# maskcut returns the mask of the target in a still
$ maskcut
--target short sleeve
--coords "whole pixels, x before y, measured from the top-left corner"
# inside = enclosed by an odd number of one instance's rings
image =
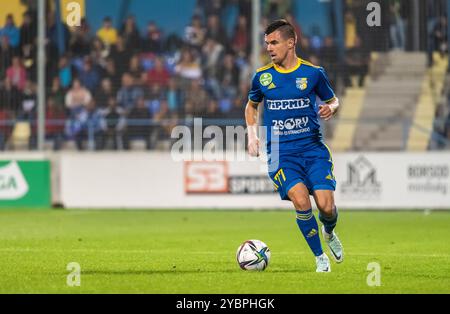
[[[327,75],[324,69],[323,68],[319,68],[318,72],[318,80],[315,89],[316,94],[317,94],[322,101],[327,102],[331,100],[335,97],[335,94],[332,88]]]
[[[261,86],[259,82],[258,75],[256,72],[252,80],[251,88],[248,96],[249,100],[255,103],[259,103],[263,101],[264,96],[261,90]]]

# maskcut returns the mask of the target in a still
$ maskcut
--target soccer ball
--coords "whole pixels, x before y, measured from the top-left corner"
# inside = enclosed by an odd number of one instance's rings
[[[262,271],[268,266],[271,254],[269,249],[267,245],[263,242],[259,240],[248,240],[238,247],[236,258],[239,265],[241,269],[246,270],[255,270]]]

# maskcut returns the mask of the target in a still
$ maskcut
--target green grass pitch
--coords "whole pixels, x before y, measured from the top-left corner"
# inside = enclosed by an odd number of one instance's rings
[[[343,264],[332,263],[332,274],[316,274],[314,259],[297,228],[294,213],[284,211],[83,211],[52,210],[48,211],[0,211],[0,293],[322,293],[450,293],[450,212],[371,212],[341,211],[337,231],[344,245],[346,258]],[[240,270],[235,259],[236,248],[246,239],[259,239],[267,243],[273,256],[265,272],[248,272]],[[81,265],[81,287],[68,287],[65,281],[69,272],[66,268],[71,261]],[[367,264],[377,262],[381,267],[381,286],[367,286]]]

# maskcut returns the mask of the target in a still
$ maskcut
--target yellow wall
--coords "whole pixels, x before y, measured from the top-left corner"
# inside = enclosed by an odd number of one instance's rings
[[[16,26],[20,27],[22,23],[22,17],[23,13],[25,13],[27,9],[27,7],[21,4],[20,0],[0,0],[0,8],[1,6],[0,15],[0,28],[3,28],[6,19],[6,15],[11,14],[9,13],[13,14],[16,25]]]

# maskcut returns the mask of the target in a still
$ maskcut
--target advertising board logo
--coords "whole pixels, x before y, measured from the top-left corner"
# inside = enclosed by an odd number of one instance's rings
[[[449,192],[450,184],[449,180],[450,176],[450,170],[448,165],[444,164],[417,164],[415,165],[410,165],[408,168],[408,192],[414,193],[429,194],[438,194],[447,195]]]
[[[368,159],[363,156],[359,156],[354,162],[347,164],[347,181],[342,184],[341,190],[343,198],[354,200],[376,200],[380,198],[381,192],[381,185],[377,179],[377,169],[372,165]]]
[[[194,162],[185,162],[185,193],[194,195],[197,194],[233,194],[240,195],[245,194],[252,195],[271,194],[275,193],[274,187],[272,182],[267,175],[229,175],[227,162],[223,161],[214,162],[202,161],[196,161]]]
[[[0,168],[0,200],[16,200],[21,198],[28,193],[29,187],[27,182],[19,166],[16,161],[13,161],[8,164]]]
[[[246,175],[248,176],[242,175],[244,176],[231,176],[229,179],[229,194],[248,194],[252,195],[261,194],[272,194],[276,193],[273,183],[267,175],[260,176],[250,175]]]

